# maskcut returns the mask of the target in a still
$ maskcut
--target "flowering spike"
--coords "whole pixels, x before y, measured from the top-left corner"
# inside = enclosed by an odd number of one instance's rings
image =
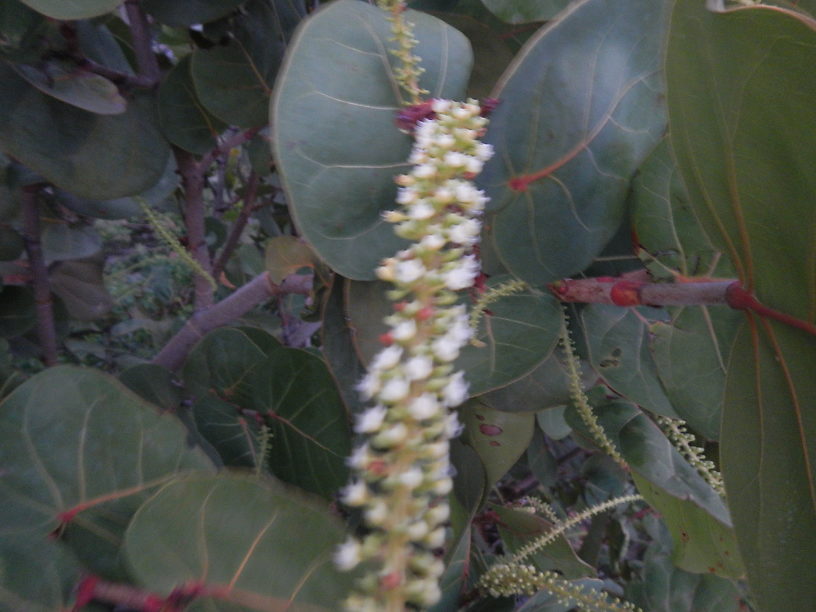
[[[481,231],[480,219],[488,198],[468,180],[492,154],[492,148],[476,140],[487,124],[478,103],[433,100],[418,107],[423,110],[413,129],[412,172],[399,178],[398,209],[384,218],[395,225],[395,232],[413,244],[381,262],[376,275],[395,286],[388,294],[397,302],[385,321],[390,330],[380,337],[386,346],[373,359],[357,390],[374,405],[357,416],[354,431],[367,437],[348,461],[354,473],[351,483],[340,492],[343,503],[361,509],[367,536],[343,544],[334,557],[339,568],[348,569],[368,560],[377,568],[358,582],[356,591],[347,602],[348,610],[404,610],[408,605],[421,608],[433,605],[442,596],[437,582],[445,566],[436,555],[444,542],[445,526],[450,514],[446,499],[453,486],[448,442],[462,431],[456,413],[450,411],[468,398],[468,385],[463,371],[455,371],[452,363],[472,335],[465,305],[457,305],[457,291],[472,287],[481,270],[473,251]],[[417,107],[409,107],[400,115],[407,118]]]

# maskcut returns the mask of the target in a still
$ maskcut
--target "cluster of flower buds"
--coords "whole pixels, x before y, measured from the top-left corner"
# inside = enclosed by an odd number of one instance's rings
[[[487,122],[477,101],[432,100],[429,115],[417,121],[413,129],[415,142],[409,161],[414,166],[410,174],[397,176],[399,209],[385,213],[385,219],[396,224],[395,233],[411,241],[411,246],[384,260],[377,270],[378,277],[394,285],[388,296],[394,301],[394,312],[386,320],[390,330],[380,338],[385,346],[373,359],[357,390],[373,405],[357,416],[355,430],[366,438],[349,459],[354,478],[340,493],[344,505],[360,508],[367,534],[360,539],[351,537],[335,552],[336,565],[347,570],[369,560],[375,569],[363,577],[346,605],[349,610],[403,610],[406,602],[421,608],[432,605],[441,597],[438,580],[444,568],[438,554],[445,541],[445,526],[449,516],[447,497],[452,488],[452,471],[449,461],[449,440],[459,434],[461,427],[453,409],[469,396],[463,371],[455,371],[453,363],[472,335],[465,306],[457,304],[457,291],[473,286],[480,266],[472,251],[481,233],[481,217],[488,197],[471,183],[493,151],[491,146],[480,142]]]

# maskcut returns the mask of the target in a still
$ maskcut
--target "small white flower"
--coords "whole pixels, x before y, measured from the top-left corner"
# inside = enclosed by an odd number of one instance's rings
[[[486,161],[492,157],[494,152],[492,145],[485,143],[477,143],[476,150],[475,154],[478,159],[482,161]]]
[[[378,391],[380,387],[380,382],[379,377],[373,372],[369,372],[356,384],[356,389],[365,400],[371,399]]]
[[[340,495],[341,501],[348,506],[354,507],[358,507],[366,503],[369,497],[369,493],[368,488],[364,482],[360,480],[356,480],[342,488]]]
[[[356,416],[356,421],[354,429],[355,433],[371,433],[379,430],[383,423],[387,412],[384,406],[378,405],[364,411]]]
[[[402,356],[403,350],[400,346],[393,345],[384,349],[377,353],[370,364],[369,369],[379,371],[388,370],[396,366],[399,362]]]
[[[437,171],[436,167],[428,163],[424,163],[416,166],[413,171],[413,175],[418,178],[431,178],[436,175]]]
[[[410,217],[416,220],[426,220],[432,217],[437,213],[433,206],[426,201],[420,200],[410,207],[409,212]]]
[[[410,386],[408,381],[398,376],[395,376],[386,382],[379,394],[380,400],[391,403],[400,401],[407,396],[410,390]]]
[[[399,482],[405,487],[411,489],[415,489],[422,483],[424,476],[422,471],[419,467],[413,466],[398,476]]]
[[[420,247],[432,251],[437,251],[443,247],[447,241],[437,233],[431,233],[424,236],[420,241]]]
[[[367,523],[371,526],[381,526],[389,516],[388,508],[384,501],[380,499],[376,499],[373,503],[369,505],[364,514]]]
[[[461,153],[454,151],[450,151],[445,154],[443,158],[443,162],[448,166],[454,168],[460,168],[465,166],[467,162],[467,156]]]
[[[412,151],[408,159],[408,163],[414,166],[424,164],[428,162],[429,156],[427,152],[424,148],[416,147]]]
[[[425,420],[433,417],[439,414],[440,410],[440,405],[435,395],[430,393],[425,393],[413,399],[408,406],[408,412],[415,420]]]
[[[452,339],[462,344],[466,342],[471,338],[473,331],[469,323],[468,317],[463,313],[457,317],[447,333]]]
[[[466,400],[468,396],[468,384],[464,379],[464,372],[458,370],[450,379],[448,383],[443,390],[443,402],[446,407],[453,407],[457,406]],[[453,418],[453,422],[450,427],[454,429],[459,426],[456,417],[456,413],[450,413]],[[458,434],[452,434],[448,437],[456,437]]]
[[[472,115],[471,111],[465,107],[457,107],[452,110],[450,114],[457,119],[466,119],[471,117]]]
[[[431,489],[436,495],[443,496],[449,494],[453,487],[452,479],[449,477],[445,477],[439,479],[435,481],[431,488]]]
[[[410,341],[416,334],[417,330],[415,319],[408,319],[400,322],[393,328],[391,335],[394,340],[400,342]]]
[[[434,112],[438,114],[442,114],[446,113],[450,110],[452,103],[450,100],[444,99],[433,99],[431,107]]]
[[[335,565],[342,571],[346,571],[355,567],[361,560],[361,547],[359,542],[355,539],[350,537],[335,550],[333,557]]]
[[[445,542],[445,536],[446,532],[444,527],[440,527],[430,532],[424,539],[424,544],[429,548],[433,549],[442,547]]]
[[[406,187],[398,189],[397,198],[396,199],[397,203],[404,205],[410,204],[417,201],[418,197],[418,193],[416,189],[412,187]]]
[[[348,466],[358,471],[362,471],[366,469],[370,461],[370,454],[368,444],[362,444],[362,445],[354,449],[348,458],[347,461]]]
[[[458,356],[462,344],[447,335],[435,339],[432,344],[432,349],[435,356],[442,362],[450,362],[455,360]]]
[[[448,233],[449,240],[457,244],[469,246],[473,244],[477,241],[481,231],[481,223],[474,219],[466,219],[466,220],[449,228]]]
[[[395,446],[404,442],[408,434],[408,431],[405,425],[401,423],[396,423],[375,436],[372,441],[377,447],[384,448],[389,448]]]
[[[425,520],[434,525],[439,525],[447,521],[450,515],[449,505],[445,504],[440,504],[428,509],[425,515]]]
[[[419,380],[427,378],[431,374],[433,367],[433,362],[429,357],[420,355],[413,357],[406,362],[404,367],[404,371],[407,377],[411,380]]]
[[[435,140],[435,144],[441,148],[446,149],[450,149],[455,143],[455,139],[449,134],[442,134],[437,136]]]
[[[434,193],[433,197],[435,201],[441,204],[447,204],[453,201],[455,196],[454,191],[446,186],[443,186],[436,189]]]
[[[468,173],[475,174],[473,175],[480,173],[483,167],[483,162],[475,157],[467,156],[465,165],[465,169]]]
[[[443,276],[446,287],[454,291],[466,288],[472,286],[480,268],[478,263],[472,255],[469,255],[460,260],[457,265],[444,272]]]
[[[423,521],[416,521],[408,527],[407,532],[408,537],[413,541],[419,541],[426,537],[429,532],[429,528],[427,523]]]
[[[427,272],[421,261],[417,259],[410,259],[410,260],[398,262],[395,267],[394,278],[401,283],[411,283],[422,277]]]

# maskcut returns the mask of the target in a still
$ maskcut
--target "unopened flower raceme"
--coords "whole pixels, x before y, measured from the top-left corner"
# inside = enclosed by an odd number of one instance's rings
[[[339,569],[350,569],[364,561],[374,561],[376,569],[359,580],[356,592],[346,601],[348,610],[402,610],[406,602],[421,608],[432,605],[441,597],[437,581],[444,569],[436,550],[444,544],[445,524],[449,516],[446,497],[452,488],[452,467],[449,461],[449,440],[462,431],[456,413],[449,411],[464,401],[468,394],[463,372],[455,371],[452,363],[472,334],[465,306],[456,305],[456,292],[472,286],[480,270],[472,249],[481,231],[481,217],[488,197],[470,182],[493,153],[490,145],[479,142],[487,123],[477,102],[432,101],[430,116],[417,122],[413,133],[415,141],[409,161],[414,165],[412,172],[397,177],[399,210],[389,211],[383,218],[396,224],[395,233],[413,243],[381,263],[376,275],[394,285],[389,297],[395,301],[393,313],[385,319],[390,331],[382,337],[386,347],[371,360],[368,372],[356,388],[372,405],[356,418],[355,431],[368,437],[348,459],[354,473],[352,482],[340,492],[342,502],[361,509],[368,535],[359,540],[351,538],[336,551],[335,560]]]

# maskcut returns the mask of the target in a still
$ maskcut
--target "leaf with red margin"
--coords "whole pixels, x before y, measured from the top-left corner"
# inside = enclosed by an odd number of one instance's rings
[[[491,95],[502,102],[493,115],[486,140],[494,145],[496,152],[480,179],[493,200],[492,231],[501,262],[511,273],[537,286],[585,269],[613,236],[622,219],[631,176],[662,135],[665,127],[660,61],[668,2],[652,0],[588,0],[576,3],[531,38],[512,63]]]
[[[768,306],[812,325],[816,314],[816,174],[816,132],[808,128],[816,123],[816,77],[816,21],[801,14],[776,7],[757,6],[710,14],[699,1],[681,0],[675,6],[667,55],[668,104],[674,150],[697,215],[709,236],[729,254],[743,286]],[[809,609],[816,600],[816,584],[812,577],[816,554],[816,382],[816,337],[750,313],[737,336],[728,367],[721,437],[722,466],[739,545],[747,567],[749,584],[760,609]]]
[[[0,404],[0,500],[0,536],[43,537],[59,528],[70,547],[95,571],[116,576],[116,558],[119,539],[133,512],[154,489],[181,473],[193,470],[212,471],[213,465],[201,449],[189,446],[185,428],[173,415],[163,414],[110,376],[96,371],[64,366],[46,370],[21,385]]]

